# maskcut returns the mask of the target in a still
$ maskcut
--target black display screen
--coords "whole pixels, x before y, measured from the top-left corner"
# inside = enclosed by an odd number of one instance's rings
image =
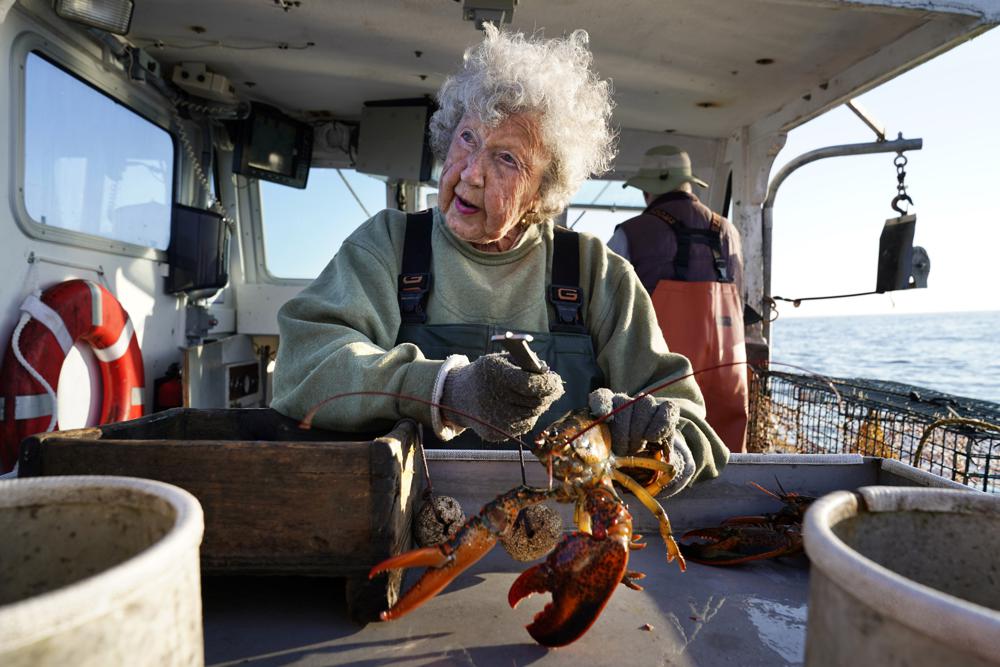
[[[313,135],[311,126],[294,119],[269,106],[253,103],[250,115],[240,122],[237,143],[234,155],[234,171],[240,174],[299,188],[306,186],[312,151]]]
[[[221,215],[211,211],[175,204],[172,209],[171,236],[167,252],[170,269],[166,282],[166,291],[170,293],[208,291],[213,293],[228,283],[228,262],[229,230]]]

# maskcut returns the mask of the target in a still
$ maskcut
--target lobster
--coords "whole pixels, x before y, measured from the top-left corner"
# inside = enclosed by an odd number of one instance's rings
[[[680,548],[685,557],[694,562],[706,565],[725,566],[798,554],[803,551],[802,526],[805,512],[816,498],[785,491],[778,482],[780,493],[773,492],[755,483],[750,483],[758,489],[782,501],[784,505],[778,512],[755,516],[734,517],[724,520],[720,526],[696,529],[685,532],[680,539]]]
[[[539,645],[561,647],[579,639],[596,621],[619,583],[637,591],[643,588],[636,582],[646,575],[628,569],[629,552],[646,546],[632,530],[632,517],[615,484],[631,492],[656,517],[668,564],[676,560],[682,572],[686,570],[685,556],[672,534],[669,518],[655,497],[677,474],[660,449],[647,456],[613,456],[610,431],[604,422],[631,403],[627,403],[595,420],[587,408],[570,412],[541,431],[530,450],[548,470],[549,486],[541,489],[524,484],[498,496],[462,525],[450,539],[439,545],[416,549],[384,560],[370,570],[369,579],[394,569],[426,567],[419,580],[379,617],[384,621],[396,620],[433,598],[468,568],[487,554],[499,539],[510,534],[522,509],[550,500],[574,504],[574,519],[579,531],[564,536],[544,561],[526,570],[513,582],[507,598],[512,609],[532,593],[552,593],[552,599],[526,628]],[[339,393],[314,405],[299,424],[307,429],[320,408],[329,402],[349,396],[378,395],[444,407],[420,397],[374,390]],[[747,362],[731,362],[705,368],[667,381],[638,394],[635,399],[654,393],[673,383],[704,372]],[[471,415],[464,416],[496,430],[512,440],[518,439]]]
[[[531,450],[548,470],[549,482],[547,489],[522,485],[498,496],[467,521],[451,539],[441,545],[417,549],[390,558],[372,567],[369,577],[398,568],[427,567],[421,578],[379,617],[386,621],[398,619],[430,599],[491,550],[498,540],[511,531],[520,512],[526,507],[549,500],[574,504],[574,520],[579,530],[564,536],[544,561],[529,568],[516,579],[509,590],[508,601],[513,609],[530,594],[550,592],[553,598],[526,628],[538,643],[548,647],[565,646],[582,636],[594,623],[619,584],[642,591],[636,580],[643,578],[643,573],[628,570],[629,552],[646,546],[632,530],[632,516],[613,482],[633,493],[657,518],[668,562],[676,559],[682,571],[686,569],[684,558],[673,536],[666,512],[654,497],[674,476],[673,466],[661,460],[639,456],[615,457],[611,453],[609,428],[599,420],[595,422],[586,408],[569,413],[539,433]],[[644,486],[622,472],[621,468],[637,468],[660,473]]]

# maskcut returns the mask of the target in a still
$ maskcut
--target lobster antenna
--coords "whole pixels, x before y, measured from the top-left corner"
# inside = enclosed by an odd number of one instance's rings
[[[747,483],[753,486],[768,495],[781,500],[781,496],[755,482],[751,481]],[[782,494],[784,491],[782,488]]]
[[[769,361],[771,362],[748,362],[751,366],[756,365],[761,365],[766,364],[786,367],[801,371],[820,380],[830,388],[834,395],[838,403],[838,407],[841,411],[845,410],[843,399],[840,392],[835,385],[831,378],[815,371],[797,365],[781,362]]]
[[[524,451],[524,447],[520,440],[517,438],[519,458],[520,468],[522,480],[522,485],[527,487],[526,472],[525,468]]]
[[[429,502],[436,521],[442,525],[446,524],[443,514],[439,509],[435,500],[429,467],[424,446],[424,425],[417,421],[418,445],[427,487],[424,492],[424,498],[425,502]]]
[[[426,490],[428,498],[433,499],[433,490],[429,468],[424,447],[423,428],[423,424],[418,422],[417,424],[419,452],[424,470],[425,479],[427,483],[427,490]]]
[[[840,393],[830,378],[809,369],[792,364],[772,361],[767,362],[745,361],[725,363],[706,367],[664,382],[638,394],[628,401],[604,415],[595,419],[587,426],[576,433],[568,442],[571,443],[592,428],[606,421],[616,414],[624,410],[640,399],[656,392],[684,379],[710,371],[740,365],[756,366],[765,364],[781,366],[797,369],[820,379],[829,386],[836,398],[839,406],[843,410],[843,401]]]

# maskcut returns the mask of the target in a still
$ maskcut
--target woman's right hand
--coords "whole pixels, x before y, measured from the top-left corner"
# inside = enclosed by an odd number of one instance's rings
[[[473,430],[484,440],[498,442],[508,439],[506,434],[519,435],[529,432],[543,413],[564,394],[563,383],[559,375],[550,370],[544,373],[532,373],[523,370],[509,361],[509,356],[504,353],[494,353],[481,356],[473,363],[451,370],[446,377],[441,398],[441,414],[447,422]]]

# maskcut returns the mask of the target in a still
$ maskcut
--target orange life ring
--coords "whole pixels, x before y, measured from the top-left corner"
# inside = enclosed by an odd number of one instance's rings
[[[143,411],[144,368],[140,348],[128,315],[116,298],[102,286],[90,281],[75,279],[51,287],[40,296],[30,295],[21,306],[22,315],[7,347],[0,376],[0,471],[9,471],[16,463],[20,441],[29,435],[55,429],[57,422],[55,392],[63,363],[70,349],[78,340],[88,343],[96,356],[103,386],[98,423],[103,424],[142,417]]]

